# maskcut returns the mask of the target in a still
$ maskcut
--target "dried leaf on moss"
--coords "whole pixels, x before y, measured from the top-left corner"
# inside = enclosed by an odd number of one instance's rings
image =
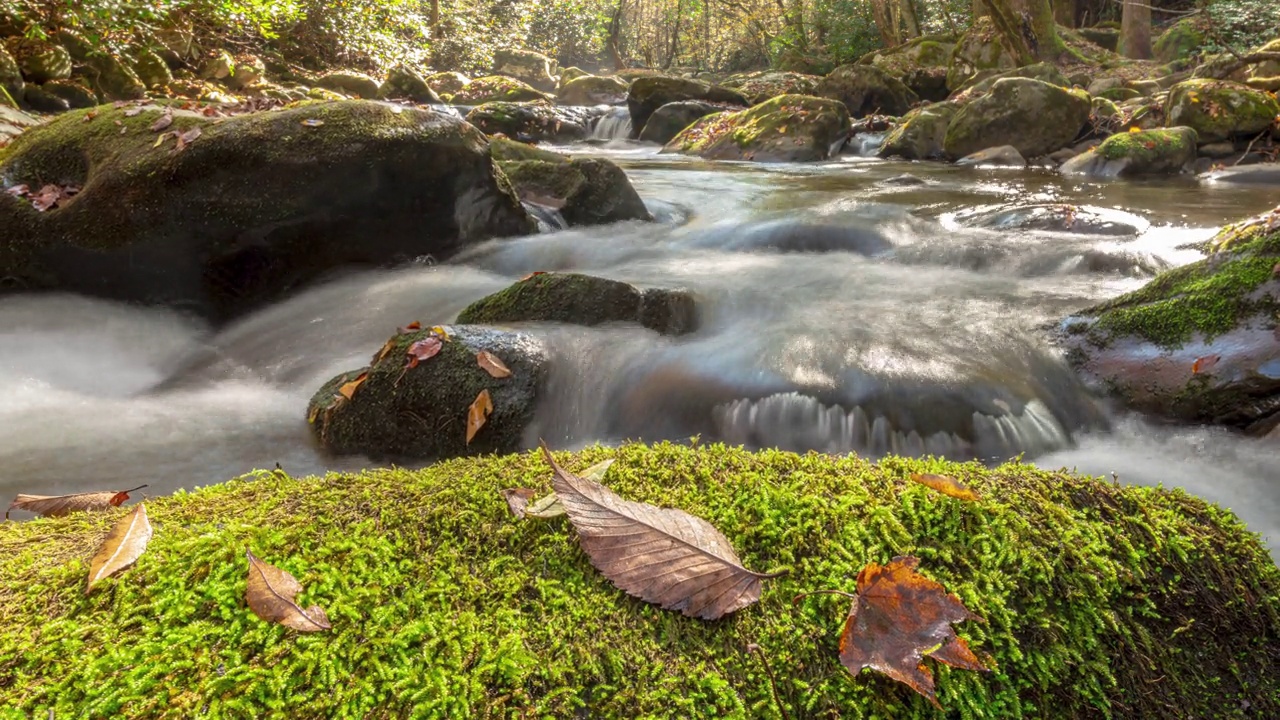
[[[131,512],[120,519],[112,528],[90,561],[90,569],[85,592],[87,596],[98,582],[117,573],[135,563],[145,550],[153,533],[143,503],[138,503]]]
[[[960,481],[950,476],[935,474],[914,474],[910,475],[912,481],[930,488],[945,495],[958,499],[968,501],[976,501],[980,499],[977,493]]]
[[[352,399],[357,389],[368,379],[368,372],[362,372],[357,377],[350,381],[343,384],[338,391],[340,395],[348,400]]]
[[[9,520],[9,513],[14,510],[22,510],[36,513],[46,517],[61,517],[77,511],[100,511],[118,506],[129,499],[129,493],[147,487],[144,485],[124,491],[107,491],[80,493],[56,496],[48,496],[20,494],[12,501],[6,512],[5,518]]]
[[[253,555],[251,551],[246,551],[249,565],[246,593],[246,602],[255,615],[264,620],[277,623],[302,632],[315,632],[331,629],[326,613],[317,604],[304,610],[293,600],[303,587],[290,573],[265,562]]]

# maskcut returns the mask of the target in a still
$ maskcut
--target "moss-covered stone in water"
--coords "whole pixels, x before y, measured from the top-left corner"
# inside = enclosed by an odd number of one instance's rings
[[[452,102],[461,105],[478,105],[494,101],[519,102],[550,100],[549,96],[516,79],[502,76],[485,76],[471,81],[453,94]]]
[[[925,106],[912,111],[902,118],[886,137],[877,154],[881,157],[889,157],[896,156],[911,160],[933,159],[942,157],[944,153],[943,145],[948,124],[959,109],[958,103],[945,102]]]
[[[1280,113],[1280,103],[1272,94],[1232,82],[1204,79],[1194,79],[1179,83],[1170,90],[1165,109],[1165,115],[1169,124],[1190,126],[1196,130],[1203,144],[1238,136],[1256,134],[1270,127]]]
[[[859,118],[872,114],[884,114],[898,116],[906,113],[920,99],[902,81],[879,68],[871,65],[847,64],[837,68],[820,82],[813,94],[820,97],[837,100],[845,105],[851,117]]]
[[[985,621],[958,624],[958,631],[993,668],[988,674],[936,668],[939,701],[956,718],[1260,718],[1280,715],[1274,667],[1280,660],[1280,571],[1232,515],[1178,491],[1136,488],[1013,464],[993,469],[931,460],[863,459],[665,445],[591,449],[557,458],[572,472],[614,457],[604,483],[627,499],[683,509],[718,526],[750,569],[791,571],[765,584],[761,601],[721,622],[702,623],[625,596],[591,567],[566,520],[515,521],[498,491],[518,485],[549,492],[550,470],[535,453],[451,461],[417,471],[391,469],[300,480],[266,472],[191,493],[146,501],[156,533],[140,562],[85,598],[85,560],[122,511],[0,525],[0,655],[5,704],[22,716],[151,717],[171,715],[328,717],[421,717],[760,718],[776,714],[770,686],[748,644],[758,644],[774,663],[778,696],[792,718],[933,720],[939,712],[908,688],[871,672],[852,679],[838,662],[838,639],[849,604],[844,598],[818,596],[793,605],[797,593],[832,587],[851,591],[860,568],[905,553],[921,557],[921,573],[942,583]],[[294,574],[305,588],[298,600],[326,608],[333,631],[303,636],[255,618],[244,604],[245,548]],[[957,502],[905,479],[916,471],[953,475],[982,493],[978,503]]]
[[[472,303],[458,315],[458,323],[502,324],[520,322],[558,322],[589,326],[615,322],[637,323],[661,333],[675,335],[691,332],[695,325],[695,309],[692,296],[686,291],[656,289],[642,290],[625,282],[574,273],[543,273],[524,279],[503,290]]]
[[[494,138],[490,153],[521,199],[557,209],[566,222],[574,226],[603,224],[631,220],[652,220],[652,216],[622,169],[606,158],[571,158],[501,138]]]
[[[563,105],[587,105],[614,104],[625,98],[628,92],[629,84],[615,77],[603,77],[584,75],[567,82],[562,80],[556,100]]]
[[[789,94],[812,95],[822,77],[794,72],[766,71],[749,73],[737,76],[732,76],[724,81],[723,85],[741,92],[753,106],[778,96]]]
[[[588,132],[584,123],[548,102],[544,101],[513,103],[497,101],[485,103],[474,108],[465,116],[467,121],[488,135],[501,134],[521,140],[534,141],[553,141],[566,142],[585,138]]]
[[[798,95],[785,95],[736,113],[723,113],[706,116],[681,132],[665,147],[664,151],[689,153],[710,159],[735,160],[753,160],[763,162],[800,162],[824,160],[830,156],[832,146],[848,133],[850,125],[849,115],[844,105],[832,99]]]
[[[1129,159],[1148,164],[1160,157],[1174,156],[1194,158],[1196,146],[1196,136],[1194,131],[1185,132],[1190,129],[1168,128],[1136,132],[1118,133],[1109,137],[1100,144],[1096,150],[1099,155],[1109,160]]]

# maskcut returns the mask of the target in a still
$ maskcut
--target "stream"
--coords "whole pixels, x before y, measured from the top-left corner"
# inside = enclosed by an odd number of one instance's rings
[[[215,331],[183,314],[64,295],[12,296],[0,299],[0,369],[8,386],[0,398],[0,497],[149,486],[151,496],[207,485],[278,463],[292,475],[369,467],[366,458],[327,458],[311,443],[304,410],[311,393],[338,372],[361,366],[398,326],[448,324],[463,307],[533,271],[573,270],[650,286],[690,288],[699,299],[700,327],[693,334],[671,339],[640,328],[535,327],[557,351],[552,376],[528,439],[566,448],[631,439],[716,440],[801,451],[932,454],[994,463],[1019,455],[1045,468],[1067,467],[1133,484],[1174,486],[1232,509],[1274,550],[1280,547],[1280,472],[1274,444],[1210,429],[1165,425],[1111,409],[1080,385],[1052,345],[1049,329],[1070,312],[1141,286],[1159,271],[1200,257],[1185,245],[1207,239],[1222,225],[1275,206],[1274,189],[1203,186],[1191,178],[1111,182],[1065,179],[1048,170],[978,169],[843,156],[831,162],[801,166],[715,163],[657,153],[657,148],[614,140],[559,149],[610,158],[622,165],[660,222],[564,230],[481,244],[442,264],[345,273]]]

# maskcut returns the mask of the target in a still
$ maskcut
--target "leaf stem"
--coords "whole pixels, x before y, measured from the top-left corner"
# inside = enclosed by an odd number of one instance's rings
[[[783,720],[791,720],[781,700],[777,689],[775,677],[762,648],[757,643],[749,643],[747,647],[748,651],[758,654],[762,665],[769,680],[772,696],[776,706]]]

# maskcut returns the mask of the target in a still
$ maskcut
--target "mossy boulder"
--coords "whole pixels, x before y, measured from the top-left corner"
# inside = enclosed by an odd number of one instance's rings
[[[1226,227],[1210,242],[1206,258],[1161,274],[1141,289],[1083,311],[1063,322],[1063,339],[1070,359],[1087,379],[1136,410],[1185,421],[1220,424],[1264,434],[1280,424],[1280,339],[1275,330],[1280,311],[1280,277],[1274,270],[1280,262],[1280,206],[1271,212]]]
[[[514,78],[544,92],[553,92],[557,86],[557,80],[554,76],[554,61],[543,54],[527,50],[503,49],[494,51],[493,74]]]
[[[77,76],[89,84],[103,100],[125,101],[145,98],[147,94],[146,87],[135,73],[122,59],[104,52],[97,52],[87,56],[82,69],[77,69]]]
[[[502,76],[486,76],[471,81],[453,94],[452,103],[460,105],[478,105],[494,101],[513,102],[524,102],[540,100],[550,101],[549,96],[516,79]]]
[[[420,74],[403,64],[399,64],[390,70],[385,80],[379,88],[379,99],[390,99],[407,100],[420,104],[439,104],[441,99]]]
[[[718,160],[752,160],[760,162],[802,162],[826,160],[836,153],[851,129],[849,115],[843,103],[826,98],[798,95],[783,95],[743,111],[722,113],[705,117],[681,132],[664,148],[664,152],[678,152]]]
[[[634,80],[629,88],[627,104],[631,117],[634,138],[639,136],[650,116],[660,107],[672,102],[694,100],[745,107],[750,105],[743,95],[735,90],[692,79],[661,76],[643,76]]]
[[[558,79],[558,88],[563,89],[566,85],[574,80],[583,77],[590,76],[593,74],[575,66],[571,66],[560,71]]]
[[[834,99],[844,104],[852,117],[857,118],[875,114],[884,114],[897,116],[905,114],[920,99],[904,83],[881,69],[872,65],[847,64],[836,68],[820,82],[814,94],[819,97]]]
[[[0,86],[11,96],[16,95],[20,96],[24,83],[22,72],[17,62],[9,53],[2,42],[0,44]]]
[[[822,77],[796,72],[774,71],[758,71],[732,76],[725,80],[722,85],[740,92],[751,105],[759,104],[775,97],[788,94],[813,95]]]
[[[518,451],[532,444],[523,434],[531,422],[548,371],[549,351],[540,339],[525,333],[462,325],[444,327],[449,337],[436,355],[408,369],[408,347],[432,334],[430,330],[401,333],[392,338],[370,365],[335,376],[315,393],[308,406],[308,422],[313,436],[325,450],[338,455],[356,454],[375,458],[429,460]],[[467,442],[468,407],[487,389],[493,408],[482,428]],[[495,355],[512,372],[508,378],[494,378],[477,363],[477,354],[483,350]],[[363,374],[365,378],[348,400],[338,390]]]
[[[686,290],[654,288],[642,289],[625,282],[582,274],[557,272],[536,274],[471,304],[458,315],[458,323],[501,325],[525,322],[555,322],[586,326],[595,326],[612,323],[634,323],[666,335],[678,335],[692,332],[696,327],[696,308],[693,296]]]
[[[1185,125],[1195,129],[1202,144],[1247,135],[1256,135],[1271,126],[1280,112],[1280,103],[1272,94],[1232,82],[1203,79],[1192,79],[1175,85],[1169,92],[1165,108],[1165,117],[1170,124]]]
[[[1101,91],[1095,94],[1095,97],[1100,97],[1115,102],[1121,102],[1132,99],[1142,97],[1143,93],[1135,89],[1127,87],[1113,87]]]
[[[360,99],[375,99],[379,97],[380,85],[378,81],[366,74],[353,71],[341,70],[334,70],[326,73],[316,78],[314,82],[315,86]]]
[[[944,142],[947,129],[951,121],[960,108],[957,103],[944,102],[924,106],[913,110],[903,117],[887,136],[877,152],[878,156],[884,158],[895,156],[910,160],[936,159],[944,156]]]
[[[23,106],[36,112],[49,113],[55,113],[64,112],[70,109],[69,103],[65,100],[44,90],[42,86],[30,83],[24,86],[21,102]]]
[[[166,87],[173,82],[174,78],[168,65],[157,53],[145,48],[137,48],[131,54],[131,66],[138,79],[148,88],[156,87],[161,88]]]
[[[545,101],[524,103],[502,102],[489,102],[475,107],[466,116],[466,120],[488,135],[502,134],[521,142],[538,142],[543,141],[564,142],[583,139],[589,134],[586,124],[574,116],[562,112],[555,106]]]
[[[239,92],[244,91],[262,82],[267,72],[265,63],[259,56],[248,54],[241,54],[234,57],[234,68],[232,74],[222,80],[231,90]]]
[[[491,144],[491,154],[522,200],[557,210],[570,226],[595,225],[631,220],[652,220],[651,215],[623,170],[610,160],[603,158],[571,158],[497,137]]]
[[[351,264],[382,265],[430,254],[440,259],[474,240],[529,232],[534,226],[511,192],[499,185],[483,134],[450,114],[347,100],[339,103],[312,103],[288,109],[212,120],[195,111],[174,110],[171,131],[202,131],[182,152],[150,130],[163,111],[156,105],[132,115],[132,108],[103,106],[90,111],[75,111],[21,136],[0,152],[0,174],[10,183],[77,185],[84,189],[65,205],[40,213],[24,199],[0,194],[0,262],[14,289],[54,290],[180,307],[218,322],[233,318],[338,267]]]
[[[1170,174],[1179,173],[1197,157],[1197,135],[1194,129],[1187,127],[1175,127],[1135,132],[1123,132],[1110,136],[1099,145],[1067,161],[1059,170],[1065,175],[1083,175],[1095,177],[1110,177]]]
[[[665,145],[673,139],[683,130],[701,118],[717,113],[737,111],[736,107],[723,104],[700,101],[680,101],[663,105],[650,116],[638,139],[645,142],[651,142]]]
[[[1118,47],[1120,36],[1120,29],[1109,27],[1095,27],[1080,28],[1078,31],[1083,38],[1103,48],[1112,52],[1116,52]]]
[[[1017,68],[1018,63],[1013,54],[989,17],[981,17],[973,22],[968,30],[958,40],[953,50],[947,72],[947,87],[953,91],[959,90],[973,81],[987,75]]]
[[[1156,39],[1152,46],[1154,58],[1159,62],[1167,64],[1192,58],[1200,54],[1209,41],[1204,26],[1205,20],[1198,17],[1189,17],[1178,21],[1167,27]]]
[[[935,102],[944,100],[948,97],[947,71],[955,46],[954,39],[940,36],[926,36],[917,38],[895,48],[876,51],[868,58],[861,60],[881,69],[899,79],[921,99]]]
[[[1048,63],[1037,63],[1006,71],[991,73],[966,85],[954,95],[953,99],[958,102],[967,102],[990,91],[999,80],[1006,78],[1028,78],[1038,80],[1062,88],[1071,88],[1072,84],[1055,65]]]
[[[85,596],[86,559],[127,509],[0,525],[0,608],[0,652],[7,705],[23,716],[158,715],[433,718],[506,715],[669,719],[770,717],[780,702],[790,716],[936,720],[940,711],[906,686],[872,672],[853,678],[839,665],[839,639],[849,599],[818,595],[793,604],[797,594],[830,588],[851,591],[862,567],[906,553],[920,558],[919,572],[943,585],[984,621],[957,623],[957,631],[992,668],[988,673],[935,669],[939,703],[957,717],[1150,718],[1209,718],[1248,704],[1240,717],[1280,716],[1273,669],[1280,654],[1280,573],[1259,541],[1230,513],[1178,490],[1113,485],[1110,481],[1012,463],[993,468],[942,461],[749,451],[717,445],[625,445],[556,455],[572,473],[614,459],[602,482],[625,499],[681,509],[718,527],[749,569],[791,572],[765,582],[761,601],[719,622],[700,622],[628,597],[591,566],[567,520],[516,521],[500,492],[517,486],[550,493],[550,470],[537,453],[457,459],[417,470],[390,468],[301,479],[271,471],[145,503],[156,534],[138,563]],[[259,620],[245,605],[245,549],[295,575],[304,589],[298,601],[325,607],[334,629],[305,635]],[[951,475],[976,488],[982,501],[958,502],[907,480],[915,472]],[[776,698],[751,644],[774,660]],[[388,430],[435,434],[403,415]],[[405,375],[430,375],[423,365]]]
[[[70,78],[72,69],[72,58],[66,49],[50,41],[31,37],[11,37],[4,41],[7,51],[17,63],[26,81],[37,84],[59,79]]]
[[[1026,78],[1005,78],[996,82],[989,93],[968,103],[952,119],[944,139],[944,150],[949,157],[958,158],[988,147],[1008,144],[1014,146],[1025,158],[1045,155],[1068,145],[1076,138],[1089,118],[1092,103],[1086,92],[1069,90],[1038,80]]]
[[[468,77],[458,72],[441,72],[430,75],[425,78],[427,85],[435,92],[440,95],[447,94],[452,95],[458,92],[468,85],[471,81]]]
[[[563,105],[582,105],[617,104],[623,102],[628,94],[629,84],[615,77],[602,77],[590,75],[583,75],[563,83],[557,95],[557,101]]]

